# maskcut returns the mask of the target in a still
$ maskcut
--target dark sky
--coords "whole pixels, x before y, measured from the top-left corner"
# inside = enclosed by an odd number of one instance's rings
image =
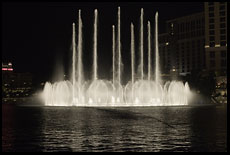
[[[26,2],[22,3],[10,2],[3,2],[2,7],[2,62],[12,61],[15,72],[32,72],[36,78],[40,80],[58,80],[54,78],[57,74],[70,74],[72,55],[71,49],[72,29],[72,23],[75,22],[77,23],[78,9],[82,9],[83,31],[83,59],[85,75],[88,79],[91,71],[93,42],[93,31],[94,9],[98,8],[98,16],[99,20],[98,31],[98,51],[99,73],[99,77],[104,78],[111,76],[112,58],[111,52],[112,36],[112,24],[117,24],[117,7],[121,6],[121,31],[122,53],[122,58],[125,65],[124,71],[130,72],[130,23],[133,22],[135,27],[136,48],[138,45],[139,21],[140,13],[140,9],[144,7],[144,28],[147,29],[147,21],[150,20],[153,36],[155,11],[159,11],[159,27],[160,33],[165,31],[165,22],[170,19],[203,11],[204,7],[203,2],[160,2],[136,3],[126,2],[121,3],[91,2],[80,3],[54,2],[36,2],[30,3]],[[144,36],[147,37],[146,30]]]

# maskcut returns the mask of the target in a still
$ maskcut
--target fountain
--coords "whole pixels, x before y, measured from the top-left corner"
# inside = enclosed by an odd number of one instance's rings
[[[144,56],[143,51],[144,53],[143,40],[143,19],[144,11],[142,7],[141,9],[140,24],[140,57],[139,72],[140,72],[141,80],[143,80],[144,76],[143,67],[144,69],[144,58],[143,58]]]
[[[151,78],[151,30],[150,21],[148,21],[148,79],[150,82]]]
[[[115,25],[112,25],[112,72],[113,70],[112,80],[103,80],[98,78],[97,45],[97,39],[98,35],[97,31],[98,21],[98,12],[96,8],[94,11],[94,24],[93,47],[93,69],[92,80],[89,82],[85,82],[83,77],[82,46],[82,30],[81,9],[78,13],[78,38],[77,51],[76,48],[75,22],[72,26],[73,31],[72,40],[73,53],[72,64],[72,83],[69,80],[56,82],[52,84],[50,82],[46,82],[43,92],[43,97],[45,105],[50,106],[128,106],[165,106],[188,105],[191,93],[188,83],[184,83],[180,81],[166,81],[164,85],[160,76],[158,42],[158,11],[155,15],[155,35],[154,39],[155,43],[155,77],[153,81],[151,67],[152,63],[151,32],[151,28],[150,21],[148,21],[148,74],[147,79],[144,79],[144,51],[143,40],[144,36],[143,31],[143,22],[144,8],[141,9],[140,22],[140,33],[139,48],[140,56],[138,70],[137,70],[139,79],[135,80],[135,47],[134,26],[132,22],[130,26],[131,37],[130,44],[131,66],[131,79],[124,87],[121,83],[122,79],[122,71],[121,42],[120,11],[120,7],[118,7],[117,30],[117,41],[115,37]],[[77,65],[77,76],[76,73],[76,63]],[[76,51],[77,53],[77,63],[76,60]]]

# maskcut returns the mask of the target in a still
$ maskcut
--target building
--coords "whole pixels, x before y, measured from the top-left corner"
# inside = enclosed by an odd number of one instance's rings
[[[10,63],[2,63],[2,98],[9,98],[26,97],[30,95],[31,95],[32,89],[32,75],[29,73],[15,73],[13,69],[12,63],[8,62]]]
[[[11,62],[7,63],[2,63],[2,72],[6,72],[11,71],[9,72],[13,71],[12,64]]]
[[[176,71],[181,75],[186,75],[193,71],[198,71],[194,74],[200,73],[202,79],[209,76],[208,75],[213,73],[213,77],[216,82],[216,87],[214,92],[212,92],[212,99],[214,99],[216,103],[227,103],[227,78],[226,74],[227,70],[227,2],[204,2],[204,12],[194,14],[166,21],[166,33],[160,34],[159,37],[159,48],[161,60],[161,68],[162,72],[171,75],[172,71]]]
[[[217,76],[225,74],[226,76],[227,66],[227,15],[227,2],[205,2],[205,8],[204,6],[205,12],[205,44],[206,60],[207,70],[216,72]]]
[[[202,13],[198,13],[166,21],[166,33],[159,35],[159,47],[161,60],[162,64],[161,68],[165,73],[169,73],[173,70],[177,71],[179,74],[184,75],[191,73],[192,70],[203,70],[206,64],[205,61],[205,47],[204,49],[205,39],[204,35],[205,31],[205,27],[204,12],[200,12]]]
[[[159,49],[160,59],[161,71],[164,75],[165,74],[169,73],[169,71],[171,67],[171,63],[170,54],[169,50],[170,50],[168,47],[169,41],[169,37],[168,33],[161,33],[163,34],[159,34],[158,38],[159,42]]]

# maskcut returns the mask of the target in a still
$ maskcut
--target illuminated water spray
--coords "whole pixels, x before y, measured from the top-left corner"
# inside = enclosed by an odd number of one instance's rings
[[[159,54],[158,39],[158,12],[156,12],[155,17],[155,81],[156,83],[160,83],[161,82],[160,77],[159,62]]]
[[[94,14],[94,33],[93,48],[93,80],[97,80],[98,79],[97,75],[98,77],[97,72],[97,31],[98,17],[98,13],[97,9],[95,9]]]
[[[134,26],[132,22],[131,25],[131,78],[132,84],[134,84],[135,74],[135,49],[134,34]]]
[[[113,57],[112,61],[112,65],[113,79],[113,85],[115,82],[115,70],[116,72],[115,67],[115,27],[116,26],[112,25],[112,57]]]
[[[143,80],[144,76],[144,70],[143,72],[144,66],[144,56],[143,51],[144,53],[143,38],[143,19],[144,11],[142,7],[141,9],[140,24],[140,68],[141,80]]]
[[[148,79],[150,82],[151,78],[151,30],[150,21],[148,21]]]
[[[82,23],[81,14],[81,10],[79,10],[78,25],[78,48],[77,46],[78,52],[78,65],[77,70],[78,74],[77,78],[78,76],[78,98],[79,102],[82,102],[82,89],[83,73],[82,58]]]
[[[84,77],[82,57],[82,28],[81,9],[78,13],[78,43],[76,49],[76,42],[75,23],[72,24],[72,32],[73,30],[72,39],[73,52],[72,63],[72,82],[68,81],[59,81],[52,84],[50,82],[46,82],[42,93],[45,105],[50,106],[124,106],[163,106],[188,105],[191,94],[189,86],[187,82],[185,84],[181,81],[165,81],[165,83],[161,82],[159,62],[158,31],[158,12],[155,16],[155,34],[154,38],[155,46],[155,77],[151,79],[151,66],[152,62],[151,57],[151,26],[148,20],[148,78],[144,80],[143,38],[143,18],[144,12],[143,7],[141,10],[140,23],[140,33],[139,37],[140,54],[138,70],[140,73],[139,79],[135,79],[135,45],[134,26],[131,22],[130,31],[131,38],[130,42],[131,64],[131,77],[129,82],[125,85],[121,85],[121,68],[122,64],[121,51],[121,38],[120,7],[118,7],[117,30],[117,38],[115,38],[115,25],[112,26],[112,65],[113,75],[112,80],[106,80],[98,79],[97,69],[97,36],[98,12],[95,8],[94,16],[93,48],[93,65],[92,81],[85,81],[83,77]],[[76,71],[76,64],[77,66],[77,74]],[[77,53],[77,59],[75,58]]]
[[[118,44],[117,47],[118,45],[118,51],[117,49],[118,53],[118,82],[120,85],[121,81],[121,40],[120,39],[121,35],[120,32],[121,34],[120,29],[120,7],[118,7],[118,29],[117,36],[118,42],[117,40]]]
[[[75,76],[76,78],[75,71],[75,65],[76,61],[75,63],[76,59],[76,49],[75,34],[75,23],[73,23],[72,26],[72,47],[73,51],[72,62],[72,72],[73,86],[77,85],[76,84],[76,81]],[[74,103],[75,97],[75,87],[71,87],[73,88],[72,92],[73,100]]]

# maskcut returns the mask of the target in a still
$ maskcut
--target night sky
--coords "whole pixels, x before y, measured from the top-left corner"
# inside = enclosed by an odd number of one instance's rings
[[[83,33],[83,58],[85,77],[89,79],[92,69],[93,33],[94,9],[98,8],[98,48],[99,78],[111,78],[112,58],[112,24],[117,25],[117,7],[121,6],[121,31],[122,57],[125,67],[124,72],[130,73],[130,23],[133,22],[135,27],[136,49],[138,49],[138,42],[140,9],[144,7],[144,28],[145,30],[144,37],[147,38],[147,21],[150,19],[153,36],[155,11],[159,11],[159,29],[160,33],[165,32],[165,22],[167,20],[203,11],[204,7],[203,2],[163,2],[133,3],[129,2],[117,3],[96,2],[98,3],[82,2],[75,3],[59,2],[39,2],[28,3],[4,2],[2,6],[2,62],[12,61],[15,72],[31,72],[38,81],[50,81],[60,80],[59,76],[63,74],[70,75],[72,56],[71,45],[72,41],[72,22],[77,23],[78,9],[82,9]],[[144,52],[147,53],[147,47]],[[147,44],[146,38],[144,43]]]

